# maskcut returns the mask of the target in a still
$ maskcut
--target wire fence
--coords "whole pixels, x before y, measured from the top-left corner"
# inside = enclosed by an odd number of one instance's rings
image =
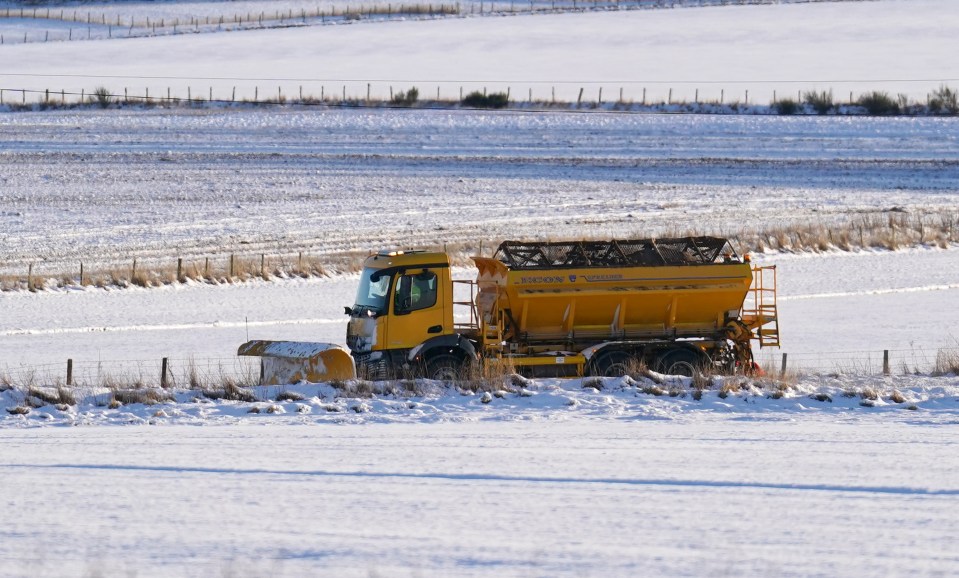
[[[255,385],[259,379],[259,358],[233,356],[220,358],[170,358],[119,360],[98,360],[92,361],[67,359],[60,363],[7,365],[0,372],[0,382],[18,386],[63,386],[123,388],[144,388],[163,387],[181,389],[199,389],[217,387],[229,383],[241,385]]]
[[[80,387],[135,388],[164,387],[182,389],[216,388],[228,384],[250,386],[259,383],[259,358],[234,356],[217,358],[168,358],[125,360],[67,360],[57,363],[9,365],[0,368],[0,383],[16,386],[76,386]],[[867,376],[959,373],[959,346],[931,349],[917,348],[890,350],[866,350],[794,353],[762,351],[755,357],[768,376],[824,374]]]
[[[959,371],[959,346],[929,349],[920,347],[906,349],[837,351],[815,352],[803,351],[790,353],[784,350],[764,350],[757,352],[756,359],[768,374],[797,373],[828,373],[861,375],[946,373]]]
[[[35,75],[44,82],[61,78],[73,83],[70,89],[0,86],[0,110],[34,110],[88,108],[165,107],[222,108],[240,106],[285,106],[358,109],[480,110],[499,109],[530,113],[561,112],[735,114],[929,116],[954,116],[959,114],[959,91],[953,88],[954,78],[922,79],[789,80],[671,81],[601,81],[401,80],[271,79],[278,83],[265,87],[256,79],[235,79],[161,78],[178,86],[142,85],[149,78],[60,75]],[[133,90],[116,82],[138,84]],[[0,77],[25,75],[0,73]],[[86,80],[91,86],[75,84]]]
[[[16,31],[12,28],[0,34],[0,44],[6,44],[132,38],[300,26],[333,25],[346,23],[475,16],[493,16],[593,11],[645,10],[734,5],[763,5],[783,3],[805,3],[851,1],[847,0],[506,0],[450,2],[397,3],[377,1],[360,5],[347,3],[307,7],[239,12],[225,8],[205,8],[206,14],[187,13],[177,16],[126,14],[114,7],[57,7],[19,6],[0,9],[0,19],[41,22],[47,24]]]

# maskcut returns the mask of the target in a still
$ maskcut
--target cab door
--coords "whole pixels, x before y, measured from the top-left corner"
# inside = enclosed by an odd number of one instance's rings
[[[444,272],[428,269],[409,269],[398,274],[393,286],[390,321],[387,330],[387,349],[410,349],[432,337],[452,333],[452,315],[447,316],[446,305],[448,298]]]

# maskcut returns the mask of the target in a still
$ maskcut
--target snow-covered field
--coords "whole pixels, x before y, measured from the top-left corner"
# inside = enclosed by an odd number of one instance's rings
[[[213,381],[250,370],[233,353],[248,338],[344,342],[342,306],[352,302],[356,276],[138,288],[0,292],[0,576],[850,576],[953,576],[959,566],[959,485],[955,480],[959,417],[959,377],[930,375],[939,350],[959,356],[959,251],[953,246],[886,251],[759,254],[756,260],[778,265],[783,349],[760,352],[762,362],[777,368],[783,351],[798,374],[777,379],[716,381],[698,400],[688,382],[536,380],[484,395],[421,381],[411,393],[352,394],[321,383],[251,390],[256,402],[213,400],[185,387],[190,366]],[[504,237],[657,236],[689,230],[724,234],[812,222],[838,228],[891,215],[950,217],[959,205],[959,132],[954,119],[723,117],[582,113],[278,109],[241,109],[0,112],[0,275],[62,275],[79,266],[174,265],[177,257],[329,254],[386,247],[486,241]],[[606,91],[677,88],[677,99],[703,85],[702,99],[749,89],[755,99],[776,88],[790,95],[812,78],[840,91],[879,88],[919,96],[955,74],[949,67],[959,9],[944,0],[853,2],[396,22],[123,40],[0,45],[2,87],[86,89],[102,84],[141,91],[249,92],[257,85],[311,93],[384,78],[373,91],[415,80],[427,91],[489,86],[545,98],[551,84],[567,97],[583,86]],[[165,356],[176,380],[168,402],[111,406],[110,381],[156,383]],[[76,405],[41,404],[21,384],[30,382],[55,396],[68,358],[74,359]],[[199,8],[178,3],[136,3],[133,9],[186,13]],[[881,376],[882,350],[890,350],[893,375]],[[36,23],[1,23],[20,35]],[[223,11],[267,4],[222,2]]]
[[[178,256],[320,253],[377,248],[396,244],[420,246],[498,238],[657,235],[690,231],[737,233],[745,228],[768,229],[799,222],[845,223],[895,208],[935,217],[959,205],[959,136],[954,119],[912,118],[883,119],[683,116],[556,113],[495,114],[460,111],[155,111],[59,112],[0,115],[0,206],[0,272],[24,275],[31,262],[39,275],[75,272],[81,262],[128,266],[134,257],[175,265]],[[113,211],[88,211],[90,203],[115,207]]]
[[[922,101],[941,84],[959,83],[949,57],[957,47],[954,31],[959,25],[959,6],[951,0],[882,0],[878,2],[830,2],[488,17],[324,26],[76,42],[38,42],[0,46],[2,88],[78,92],[104,85],[117,95],[129,88],[131,94],[186,97],[188,87],[194,96],[222,98],[262,98],[280,94],[337,95],[365,99],[368,83],[371,96],[387,98],[391,86],[400,91],[416,84],[425,99],[440,90],[441,98],[456,99],[460,90],[510,91],[513,100],[536,99],[576,101],[582,88],[586,103],[598,100],[601,87],[606,101],[618,99],[641,102],[645,89],[647,101],[695,100],[741,102],[771,102],[774,90],[780,99],[810,90],[832,90],[839,102],[876,89]],[[107,26],[88,29],[84,23],[77,34],[107,36]],[[18,20],[9,36],[22,38],[25,22]],[[262,2],[261,10],[274,13],[273,2]]]

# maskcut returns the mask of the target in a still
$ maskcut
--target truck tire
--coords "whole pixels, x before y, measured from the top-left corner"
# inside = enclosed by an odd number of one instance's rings
[[[620,377],[628,374],[629,365],[633,358],[627,353],[623,351],[610,351],[600,355],[593,364],[593,369],[590,373],[594,375],[606,377]]]
[[[431,358],[426,365],[426,377],[433,380],[448,382],[461,380],[465,374],[464,369],[464,364],[456,357],[452,355],[444,354]]]
[[[704,363],[702,357],[690,350],[686,349],[676,349],[668,352],[660,358],[657,364],[657,372],[668,375],[676,375],[688,377],[693,377],[697,374],[701,373]]]

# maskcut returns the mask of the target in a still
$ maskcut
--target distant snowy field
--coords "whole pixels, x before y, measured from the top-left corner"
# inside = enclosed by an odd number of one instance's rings
[[[575,102],[582,87],[587,102],[597,101],[602,87],[607,101],[617,99],[621,88],[625,100],[640,102],[645,88],[649,101],[666,100],[671,89],[675,100],[693,101],[698,89],[700,100],[746,101],[768,103],[776,90],[780,98],[808,90],[833,90],[838,101],[873,89],[905,94],[920,102],[943,82],[959,82],[948,57],[957,47],[954,32],[959,26],[959,5],[949,0],[883,0],[876,2],[836,2],[688,8],[503,17],[474,17],[178,35],[149,38],[7,44],[0,46],[3,88],[81,92],[103,85],[118,93],[165,95],[168,88],[177,96],[214,94],[214,98],[230,98],[235,87],[238,99],[297,93],[300,87],[309,95],[341,95],[344,87],[349,98],[365,97],[369,83],[372,96],[388,97],[390,85],[400,91],[417,84],[424,99],[439,90],[444,98],[457,98],[459,90],[508,90],[514,100],[553,98]],[[110,6],[106,12],[141,11],[156,16],[172,9],[168,3]],[[75,34],[102,38],[108,35],[107,26],[89,27],[81,23]],[[289,2],[262,2],[259,9],[268,13],[289,8]],[[15,19],[7,36],[22,37],[29,22]],[[214,3],[228,11],[249,12],[249,3]]]

